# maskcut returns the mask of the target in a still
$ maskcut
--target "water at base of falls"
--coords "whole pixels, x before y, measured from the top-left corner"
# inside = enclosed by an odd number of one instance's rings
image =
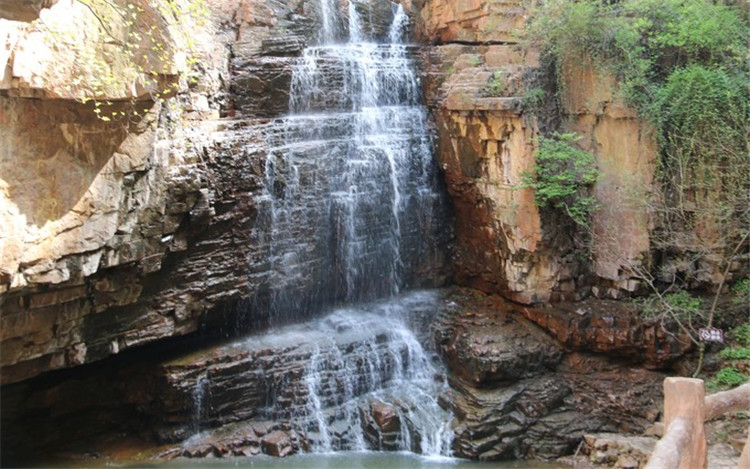
[[[250,460],[243,458],[232,458],[210,459],[198,464],[193,460],[185,461],[178,459],[165,463],[162,467],[203,467],[207,468],[226,467],[250,467],[254,469],[376,469],[388,468],[409,469],[558,469],[569,467],[559,463],[536,461],[498,461],[486,462],[448,458],[425,457],[405,452],[341,452],[324,454],[319,453],[300,455],[282,459],[259,456]]]
[[[498,461],[486,462],[463,459],[426,457],[404,452],[394,452],[388,453],[365,451],[367,452],[354,452],[346,452],[322,454],[322,453],[300,455],[282,459],[260,456],[250,459],[242,458],[207,459],[197,465],[194,459],[187,461],[176,459],[161,465],[165,467],[203,467],[207,468],[218,467],[249,467],[256,469],[376,469],[388,468],[409,469],[559,469],[569,467],[560,463],[555,463],[539,461]]]

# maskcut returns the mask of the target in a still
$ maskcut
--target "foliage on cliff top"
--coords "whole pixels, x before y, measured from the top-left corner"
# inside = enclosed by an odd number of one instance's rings
[[[574,2],[567,0],[548,0],[537,10],[525,33],[528,40],[553,56],[561,65],[568,59],[585,58],[595,65],[613,73],[617,79],[623,98],[663,131],[668,132],[681,125],[681,121],[672,121],[669,114],[664,113],[666,100],[671,99],[676,91],[689,83],[692,89],[683,96],[683,103],[688,105],[689,116],[683,113],[682,117],[691,117],[695,120],[718,117],[722,126],[737,129],[748,116],[748,61],[750,57],[750,13],[726,2],[703,0],[582,0]],[[721,87],[723,92],[739,98],[728,121],[722,120],[723,107],[712,87]],[[710,86],[699,86],[700,74]],[[695,105],[688,99],[692,95]]]
[[[605,66],[615,73],[628,100],[644,111],[653,96],[653,86],[664,82],[672,71],[694,64],[744,71],[748,57],[750,34],[746,12],[725,3],[705,0],[582,0],[574,2],[567,0],[549,0],[538,10],[526,31],[527,38],[559,59],[567,57],[584,57],[601,66]]]

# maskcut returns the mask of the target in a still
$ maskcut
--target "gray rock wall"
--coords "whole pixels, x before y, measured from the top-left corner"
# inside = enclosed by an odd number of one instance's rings
[[[287,113],[293,63],[307,43],[318,39],[319,2],[310,0],[216,0],[208,2],[207,18],[172,24],[155,14],[149,17],[169,47],[161,60],[144,59],[134,67],[124,49],[108,47],[107,35],[97,29],[98,20],[83,6],[64,2],[40,13],[49,27],[0,19],[0,67],[5,70],[0,86],[0,383],[14,383],[47,371],[89,363],[134,347],[196,332],[202,325],[214,335],[266,324],[269,314],[257,300],[266,247],[252,234],[257,212],[253,198],[260,190],[268,148],[266,132],[273,131],[273,119]],[[373,32],[384,31],[392,16],[389,1],[359,2]],[[159,84],[178,91],[164,96],[141,84],[142,76],[158,76]],[[190,73],[185,67],[186,50],[198,60]],[[109,78],[101,85],[96,71]]]
[[[129,348],[197,330],[210,317],[221,323],[241,310],[236,303],[253,295],[254,279],[248,278],[247,267],[257,256],[249,239],[255,213],[250,195],[257,190],[264,156],[263,136],[255,130],[266,118],[285,113],[292,60],[315,30],[314,1],[246,1],[240,2],[211,2],[207,20],[190,32],[196,45],[198,82],[187,84],[183,75],[173,74],[173,82],[183,85],[177,96],[164,101],[151,94],[118,95],[119,84],[101,90],[97,100],[113,118],[98,119],[96,102],[81,102],[91,87],[67,73],[66,56],[45,55],[47,62],[36,57],[49,43],[37,25],[0,20],[0,32],[6,34],[6,74],[0,94],[0,241],[1,383],[12,383],[48,370],[88,363]],[[88,20],[61,3],[52,14],[75,19],[82,29]],[[83,35],[76,47],[89,47],[97,54],[97,38]],[[242,133],[242,142],[227,135]]]

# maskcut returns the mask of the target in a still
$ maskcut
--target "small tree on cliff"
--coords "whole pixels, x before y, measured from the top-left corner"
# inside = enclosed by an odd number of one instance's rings
[[[523,175],[523,187],[534,189],[536,205],[541,208],[550,208],[562,211],[579,226],[589,227],[591,214],[597,207],[596,200],[588,192],[598,179],[598,173],[594,156],[577,148],[575,144],[581,137],[573,133],[553,133],[548,137],[538,136],[538,148],[534,157],[536,165],[532,172],[528,172]]]

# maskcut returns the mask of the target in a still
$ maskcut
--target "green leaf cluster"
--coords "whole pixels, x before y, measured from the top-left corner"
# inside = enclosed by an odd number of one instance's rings
[[[709,383],[712,387],[733,387],[742,384],[748,380],[748,376],[740,370],[746,369],[750,359],[750,323],[745,323],[729,331],[728,338],[738,345],[723,349],[719,354],[720,359],[731,362],[729,366],[724,366]]]
[[[651,119],[660,131],[659,137],[663,156],[660,162],[660,175],[662,182],[672,188],[672,193],[678,196],[690,197],[698,207],[704,207],[716,217],[731,216],[733,207],[721,207],[722,202],[728,203],[745,198],[748,187],[748,120],[750,116],[750,92],[747,85],[747,76],[732,73],[722,68],[711,68],[697,63],[671,72],[664,84],[656,90],[655,98],[650,113]],[[718,197],[715,191],[720,191],[725,197]]]
[[[565,89],[564,71],[567,65],[584,61],[615,76],[620,96],[650,122],[657,133],[660,153],[656,177],[660,184],[653,202],[657,224],[665,234],[655,241],[655,249],[667,250],[706,249],[700,240],[694,241],[678,233],[696,233],[707,223],[727,241],[742,236],[750,215],[750,85],[750,13],[728,0],[549,0],[540,4],[526,31],[526,39],[554,58],[559,91]]]
[[[743,348],[727,348],[722,350],[719,355],[722,359],[730,361],[750,360],[750,348],[741,347]]]
[[[730,335],[732,339],[738,342],[745,347],[750,347],[750,323],[746,323],[735,328],[730,331]]]
[[[735,387],[743,384],[748,381],[748,376],[744,374],[734,367],[725,367],[718,371],[715,377],[709,383],[710,387]]]
[[[507,86],[507,82],[505,77],[502,71],[495,71],[485,87],[485,92],[490,96],[496,97],[502,95]]]
[[[535,155],[535,169],[524,174],[522,187],[535,189],[535,203],[541,208],[551,208],[562,209],[577,225],[588,226],[591,214],[598,206],[594,197],[588,195],[588,189],[597,181],[599,174],[594,156],[587,152],[581,150],[574,145],[581,137],[574,133],[553,133],[550,137],[538,136],[538,149]]]
[[[736,298],[734,299],[745,300],[750,296],[750,279],[745,278],[739,280],[732,285],[731,291]]]
[[[677,318],[681,320],[693,321],[694,319],[702,317],[702,300],[693,296],[687,291],[681,290],[671,293],[667,293],[661,296],[655,295],[643,298],[638,301],[640,308],[646,317],[659,317],[671,312]]]

